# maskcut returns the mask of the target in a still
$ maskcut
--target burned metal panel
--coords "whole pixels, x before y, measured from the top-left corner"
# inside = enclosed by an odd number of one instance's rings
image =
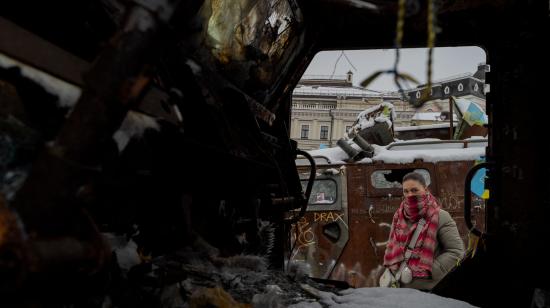
[[[482,126],[474,125],[475,126],[471,126],[467,127],[461,137],[463,139],[469,138],[475,136],[487,136],[488,133],[488,129],[487,128]]]
[[[312,205],[308,206],[308,212],[296,224],[292,226],[291,235],[291,240],[290,263],[303,263],[307,269],[309,276],[317,278],[327,279],[334,272],[336,264],[348,242],[349,236],[349,227],[346,171],[339,168],[340,172],[331,176],[324,176],[323,178],[333,178],[338,185],[338,197],[340,209],[334,210],[325,207],[321,208],[317,208],[318,205]],[[332,170],[339,170],[335,168]]]
[[[331,279],[346,281],[352,286],[359,287],[366,285],[368,273],[374,265],[378,264],[383,253],[383,249],[380,249],[376,242],[380,236],[377,237],[378,221],[373,222],[370,217],[374,214],[371,209],[369,217],[369,207],[367,197],[369,188],[367,179],[368,171],[371,167],[366,165],[349,165],[347,170],[348,190],[348,206],[350,230],[350,239],[347,246],[334,271],[331,276]]]

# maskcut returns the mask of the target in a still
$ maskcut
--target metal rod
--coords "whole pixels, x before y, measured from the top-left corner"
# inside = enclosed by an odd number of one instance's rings
[[[302,218],[305,214],[309,201],[309,200],[316,175],[316,165],[314,160],[312,156],[308,153],[304,151],[298,149],[295,154],[301,155],[305,157],[309,160],[310,164],[310,174],[307,185],[305,193],[305,199],[302,204],[300,211],[298,215],[288,219],[284,222],[291,224],[295,223]]]

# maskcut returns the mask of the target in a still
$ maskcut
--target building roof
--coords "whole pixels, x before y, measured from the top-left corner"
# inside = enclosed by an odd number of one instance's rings
[[[387,92],[382,92],[374,91],[358,87],[350,86],[333,86],[311,85],[304,85],[300,84],[296,86],[293,92],[293,95],[298,96],[302,95],[305,96],[330,96],[335,97],[339,96],[354,97],[372,97],[395,98],[400,98],[393,93]]]
[[[473,77],[474,77],[480,80],[485,80],[485,74],[488,70],[489,72],[489,66],[485,63],[480,63],[479,65],[478,63],[478,68],[476,72],[474,73]]]

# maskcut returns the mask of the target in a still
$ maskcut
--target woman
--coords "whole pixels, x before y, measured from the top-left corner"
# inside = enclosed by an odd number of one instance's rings
[[[412,172],[403,177],[403,188],[404,200],[394,215],[388,243],[384,257],[384,266],[390,269],[392,273],[396,274],[405,258],[407,247],[418,225],[422,225],[421,220],[425,222],[419,234],[407,264],[408,269],[402,272],[408,271],[409,279],[412,273],[412,281],[408,283],[401,283],[400,287],[430,290],[460,261],[464,253],[464,246],[456,225],[449,213],[442,209],[435,197],[428,191],[425,179],[421,174]]]

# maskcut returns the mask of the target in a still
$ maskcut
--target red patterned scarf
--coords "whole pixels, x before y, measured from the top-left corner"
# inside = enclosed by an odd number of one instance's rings
[[[384,257],[384,266],[390,267],[394,271],[398,269],[401,263],[404,259],[404,254],[408,243],[415,231],[420,218],[424,218],[426,222],[419,236],[411,257],[408,262],[408,266],[413,273],[413,277],[422,278],[430,278],[431,274],[435,247],[437,239],[437,232],[439,221],[439,214],[440,206],[435,197],[428,193],[417,198],[405,198],[394,215],[389,240]],[[407,221],[412,223],[411,227],[407,226]]]

